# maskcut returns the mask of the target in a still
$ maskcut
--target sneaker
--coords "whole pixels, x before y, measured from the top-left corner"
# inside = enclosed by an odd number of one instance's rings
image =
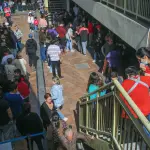
[[[65,76],[62,76],[58,78],[62,79],[65,78],[63,77]]]
[[[47,66],[48,69],[51,67]]]
[[[66,117],[62,120],[66,122],[67,122],[68,118]]]
[[[75,52],[75,50],[71,50],[71,52]]]
[[[95,63],[97,61],[94,60],[91,62]]]

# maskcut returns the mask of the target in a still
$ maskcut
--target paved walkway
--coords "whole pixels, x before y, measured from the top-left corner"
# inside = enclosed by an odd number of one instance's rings
[[[77,51],[73,52],[75,53],[69,52],[62,56],[62,63],[61,68],[62,72],[62,76],[64,76],[64,79],[61,79],[61,84],[63,84],[64,88],[64,95],[65,103],[62,111],[66,117],[70,118],[69,119],[67,123],[72,125],[74,130],[75,128],[76,130],[76,119],[75,121],[76,115],[76,106],[77,102],[81,96],[83,96],[86,92],[87,85],[89,76],[91,72],[96,71],[97,71],[98,68],[97,67],[92,61],[90,54],[89,54],[86,56],[84,56]],[[51,81],[52,75],[47,68],[47,64],[44,64],[44,73],[45,77],[46,91],[49,92],[52,85],[52,79]],[[77,64],[85,64],[83,63],[87,63],[89,67],[90,68],[82,69],[78,69],[74,66]]]

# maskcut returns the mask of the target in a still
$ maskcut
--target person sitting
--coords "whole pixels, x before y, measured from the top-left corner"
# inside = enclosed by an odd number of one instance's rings
[[[23,107],[24,107],[22,114],[17,118],[16,123],[17,128],[21,134],[22,135],[24,136],[29,135],[40,133],[44,132],[43,131],[43,126],[40,118],[37,113],[31,112],[31,105],[29,103],[25,103]],[[33,150],[33,142],[34,140],[37,145],[39,150],[44,150],[42,143],[42,141],[43,135],[38,135],[40,136],[31,137],[31,145]],[[29,150],[29,142],[27,138],[26,141],[27,140],[28,148]]]
[[[12,64],[12,58],[8,58],[7,61],[8,64],[7,64],[4,66],[7,77],[8,80],[13,81],[14,79],[14,72],[17,68]]]
[[[10,92],[5,93],[5,96],[4,97],[9,104],[10,107],[12,111],[14,118],[17,118],[22,112],[22,110],[23,100],[21,96],[18,92],[17,90],[17,86],[16,84],[12,82],[9,86],[9,90]]]

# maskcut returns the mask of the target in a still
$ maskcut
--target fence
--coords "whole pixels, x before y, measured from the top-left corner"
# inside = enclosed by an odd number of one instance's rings
[[[6,148],[7,146],[7,150],[13,149],[15,144],[20,141],[27,139],[29,144],[29,150],[32,150],[31,138],[34,137],[36,137],[42,135],[44,136],[45,134],[45,132],[40,132],[42,133],[38,133],[26,136],[22,136],[17,138],[15,138],[8,140],[0,142],[0,148]],[[23,148],[23,145],[21,145],[21,148]]]
[[[114,9],[118,9],[122,10],[124,14],[128,13],[136,17],[136,19],[140,18],[146,21],[150,22],[150,0],[96,0],[103,3],[109,5],[113,6]]]
[[[119,81],[115,80],[114,83],[110,83],[110,84],[86,96],[82,97],[79,106],[79,131],[82,132],[95,135],[98,138],[108,141],[114,149],[124,150],[128,150],[132,149],[137,150],[150,150],[150,146],[148,134],[150,130],[150,123],[137,107],[118,82]],[[126,105],[122,100],[120,97],[120,92],[122,93],[131,107],[138,116],[139,120],[134,117]],[[102,97],[100,97],[100,92],[107,89],[110,89],[110,87],[114,87],[114,90]],[[96,93],[97,95],[97,99],[91,101],[89,100],[90,96],[91,95]],[[127,115],[124,117],[122,116],[123,112]]]

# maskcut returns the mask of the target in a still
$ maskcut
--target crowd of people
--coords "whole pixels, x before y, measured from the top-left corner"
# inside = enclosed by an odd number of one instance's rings
[[[76,149],[76,141],[78,137],[85,139],[85,136],[74,134],[71,128],[66,125],[68,118],[63,115],[61,111],[64,105],[63,89],[63,85],[61,85],[61,79],[65,78],[61,75],[61,57],[67,53],[71,52],[75,52],[75,45],[78,51],[85,56],[88,55],[87,50],[93,55],[93,63],[97,63],[100,69],[96,72],[91,73],[89,79],[87,90],[87,93],[91,93],[110,82],[116,77],[145,116],[149,119],[150,110],[149,97],[149,89],[150,83],[149,78],[150,74],[150,70],[149,66],[150,62],[150,51],[146,48],[138,49],[135,55],[130,53],[130,58],[126,52],[127,46],[118,40],[114,33],[108,32],[108,33],[102,25],[89,16],[76,5],[72,8],[72,12],[69,12],[62,10],[53,14],[53,20],[51,24],[47,21],[47,11],[42,7],[40,20],[33,12],[29,12],[27,22],[29,25],[30,33],[25,45],[25,52],[29,58],[29,65],[32,69],[32,71],[36,71],[36,52],[38,48],[38,43],[40,47],[41,62],[48,63],[48,68],[53,75],[52,81],[53,85],[50,90],[50,92],[44,95],[45,102],[40,106],[40,112],[41,120],[37,113],[31,112],[30,95],[31,91],[28,73],[26,67],[27,62],[22,56],[21,52],[23,48],[22,39],[23,33],[15,23],[11,22],[9,16],[6,15],[7,11],[4,11],[6,20],[4,22],[0,27],[0,54],[1,58],[0,73],[1,78],[0,79],[0,128],[2,132],[0,135],[4,134],[4,139],[0,136],[1,141],[19,136],[13,134],[28,135],[44,132],[44,128],[47,132],[46,136],[50,143],[53,140],[55,148],[50,147],[53,150],[57,147],[66,148],[67,150]],[[43,135],[42,135],[31,138],[31,145],[35,141],[39,149],[40,150],[44,150],[42,143]],[[60,127],[60,120],[62,120],[64,130],[64,135],[60,140],[58,130]],[[39,32],[39,43],[34,38],[33,32]],[[6,0],[2,5],[2,9],[8,8]],[[105,90],[100,93],[102,97],[110,91]],[[90,95],[90,101],[96,98],[97,94]],[[19,132],[14,131],[14,124],[16,125]],[[142,71],[140,72],[143,76],[140,75],[138,70],[141,68]],[[9,130],[10,134],[6,134],[9,128],[13,130]],[[136,68],[139,60],[140,64],[138,68]],[[131,110],[135,117],[138,117]],[[29,149],[29,142],[27,138],[28,147]],[[144,93],[141,96],[141,91]],[[122,99],[126,102],[123,96]],[[137,57],[138,60],[133,59]],[[134,65],[136,66],[130,66],[130,64]],[[102,73],[100,76],[98,72]],[[125,77],[127,74],[127,80]]]

